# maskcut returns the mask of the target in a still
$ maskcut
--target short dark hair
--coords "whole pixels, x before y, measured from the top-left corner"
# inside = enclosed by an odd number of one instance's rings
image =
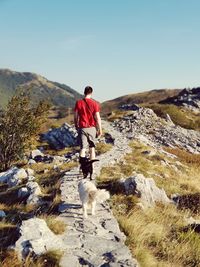
[[[86,86],[84,92],[84,94],[85,96],[92,93],[93,91],[92,87],[90,86]]]

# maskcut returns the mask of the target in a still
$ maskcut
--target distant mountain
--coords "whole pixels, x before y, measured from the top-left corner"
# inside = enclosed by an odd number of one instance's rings
[[[119,108],[121,105],[126,104],[132,104],[130,103],[139,104],[148,104],[157,103],[169,97],[172,97],[177,95],[181,90],[179,89],[156,89],[158,90],[153,90],[139,93],[126,95],[124,96],[119,97],[112,100],[106,101],[102,103],[102,110],[104,114],[105,114],[112,111],[113,110]]]
[[[0,69],[0,107],[5,107],[9,100],[19,89],[26,92],[29,89],[31,98],[33,105],[44,99],[46,100],[48,99],[53,105],[58,106],[63,106],[70,107],[74,106],[76,100],[82,97],[78,92],[66,85],[55,82],[50,81],[40,75],[29,72],[18,72],[7,69]]]

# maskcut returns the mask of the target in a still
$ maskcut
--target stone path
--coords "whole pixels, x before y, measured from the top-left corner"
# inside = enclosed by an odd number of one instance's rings
[[[98,267],[134,267],[138,266],[137,261],[133,259],[129,250],[124,244],[126,237],[120,230],[118,224],[111,211],[108,203],[101,204],[97,204],[95,216],[89,215],[87,219],[83,219],[81,205],[78,193],[78,183],[82,177],[79,173],[79,169],[75,168],[69,172],[66,172],[63,178],[61,186],[61,192],[63,204],[60,207],[61,217],[67,225],[66,231],[63,235],[64,242],[67,248],[60,262],[61,267],[77,267],[81,266]],[[94,178],[99,175],[100,171],[103,166],[109,166],[123,158],[126,153],[130,151],[127,140],[121,133],[117,131],[107,122],[103,121],[102,123],[104,128],[115,138],[115,143],[112,149],[99,157],[100,161],[96,163],[94,167],[95,171]]]

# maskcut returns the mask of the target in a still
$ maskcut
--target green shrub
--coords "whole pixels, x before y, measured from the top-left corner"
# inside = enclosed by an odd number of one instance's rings
[[[46,114],[49,108],[49,104],[46,102],[41,102],[35,107],[31,107],[29,97],[24,95],[13,96],[9,102],[7,107],[0,118],[0,170],[2,171],[8,169],[14,162],[22,157],[26,147],[30,145],[32,139],[38,132],[41,126],[45,119]]]

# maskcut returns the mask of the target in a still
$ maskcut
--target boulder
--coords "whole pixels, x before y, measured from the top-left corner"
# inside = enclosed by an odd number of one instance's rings
[[[36,163],[36,161],[32,159],[29,159],[28,164],[31,165]]]
[[[133,103],[129,104],[124,104],[119,107],[120,109],[125,110],[138,110],[139,108],[139,106]]]
[[[28,176],[28,182],[34,181],[35,179],[35,177],[33,176]]]
[[[40,199],[39,195],[41,194],[41,190],[37,182],[35,182],[31,181],[27,183],[26,186],[29,193],[29,196],[27,200],[27,204],[38,204],[40,203]]]
[[[39,196],[34,194],[30,194],[26,202],[27,204],[36,205],[40,204],[40,197]]]
[[[18,198],[22,198],[26,197],[30,194],[27,188],[28,187],[23,187],[19,189],[18,192]]]
[[[31,181],[27,183],[26,186],[30,193],[33,193],[34,191],[34,193],[39,195],[40,193],[41,195],[41,190],[37,182],[35,182]]]
[[[4,172],[1,172],[0,175],[0,182],[3,183],[7,183],[10,178],[15,174],[18,169],[17,167],[13,167],[8,170]]]
[[[58,149],[62,149],[66,147],[77,145],[77,138],[78,134],[75,128],[71,127],[69,124],[65,123],[59,128],[50,129],[48,132],[41,135],[41,139],[48,142],[53,148]]]
[[[18,253],[20,257],[21,258],[25,258],[30,252],[34,255],[40,255],[50,250],[62,250],[65,248],[63,242],[60,237],[54,234],[48,227],[46,223],[43,219],[37,218],[32,218],[22,222],[22,224],[20,228],[20,237],[16,242],[14,247],[15,249]]]
[[[20,179],[28,178],[27,177],[28,175],[25,169],[21,168],[20,169],[19,168],[15,174],[16,177]]]
[[[143,155],[152,156],[156,155],[158,153],[154,150],[146,150],[141,152]]]
[[[34,174],[34,170],[30,168],[27,168],[26,171],[28,176],[33,176]]]
[[[152,206],[157,202],[161,202],[165,204],[171,203],[171,201],[167,196],[164,190],[157,187],[153,178],[146,178],[141,174],[136,174],[133,176],[128,178],[121,181],[123,184],[126,194],[134,194],[138,196],[141,200],[142,204],[146,207],[150,207]]]
[[[190,218],[185,218],[186,226],[183,228],[184,232],[189,231],[195,232],[199,234],[200,234],[200,220],[197,220],[192,217],[188,217]]]
[[[40,162],[51,163],[53,160],[53,156],[47,155],[42,155],[44,156],[38,155],[34,157],[34,159],[36,162]]]
[[[36,150],[31,151],[30,156],[30,158],[34,159],[36,156],[42,156],[43,158],[44,154],[38,149],[34,149]]]
[[[60,165],[67,160],[66,159],[66,158],[62,156],[54,156],[53,159],[53,163],[56,165]]]
[[[5,183],[6,183],[11,187],[18,185],[20,183],[21,179],[27,178],[28,175],[27,175],[26,171],[22,168],[20,169],[16,167],[13,167],[11,168],[7,171],[0,173],[0,182]]]
[[[5,218],[6,216],[5,212],[2,210],[0,210],[0,218]]]

